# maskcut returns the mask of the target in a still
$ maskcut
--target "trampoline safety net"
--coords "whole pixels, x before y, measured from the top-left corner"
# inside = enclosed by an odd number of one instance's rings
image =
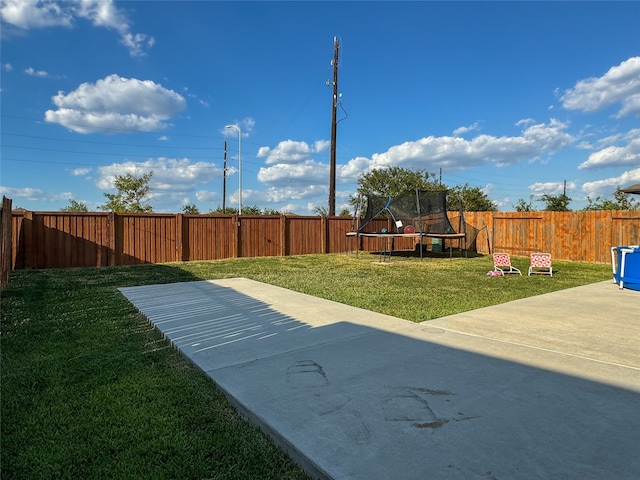
[[[446,191],[417,191],[400,195],[396,197],[387,197],[371,195],[367,197],[367,208],[358,232],[365,232],[366,226],[375,218],[381,215],[390,216],[393,220],[394,233],[421,233],[444,234],[457,233],[451,224],[447,215]]]

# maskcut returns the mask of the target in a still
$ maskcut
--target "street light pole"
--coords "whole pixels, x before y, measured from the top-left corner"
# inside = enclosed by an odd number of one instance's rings
[[[241,215],[242,213],[242,139],[242,133],[240,128],[236,125],[228,125],[224,128],[234,128],[238,131],[239,153],[238,157],[239,161],[239,189],[238,210],[238,214]]]

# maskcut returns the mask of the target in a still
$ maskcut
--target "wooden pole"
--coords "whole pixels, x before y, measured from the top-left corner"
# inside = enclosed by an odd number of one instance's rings
[[[337,126],[337,107],[339,99],[338,98],[338,69],[339,43],[337,37],[334,37],[334,58],[332,63],[333,67],[333,85],[332,108],[331,139],[330,164],[329,206],[328,211],[328,216],[335,216],[335,202],[336,180],[336,148]]]

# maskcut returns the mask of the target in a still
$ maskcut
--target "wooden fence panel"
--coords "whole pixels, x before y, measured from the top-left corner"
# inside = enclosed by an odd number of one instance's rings
[[[326,233],[324,230],[324,223],[321,217],[286,217],[287,224],[285,233],[286,245],[285,251],[287,255],[297,255],[312,254],[322,252],[325,241]]]
[[[283,241],[280,233],[281,223],[280,216],[241,216],[239,230],[239,257],[279,256],[284,249]]]
[[[611,221],[611,246],[640,245],[640,211],[613,211]]]
[[[326,219],[327,237],[324,253],[338,253],[345,252],[347,246],[346,233],[354,230],[356,224],[355,224],[353,219],[349,217],[329,217]]]
[[[177,261],[176,255],[177,249],[177,216],[172,214],[156,214],[152,215],[140,214],[116,214],[115,219],[116,264],[127,265],[141,263],[160,263]]]
[[[183,255],[181,259],[187,261],[194,261],[224,259],[233,257],[236,249],[234,245],[235,237],[235,216],[218,216],[184,215],[183,239],[182,240],[185,246]]]

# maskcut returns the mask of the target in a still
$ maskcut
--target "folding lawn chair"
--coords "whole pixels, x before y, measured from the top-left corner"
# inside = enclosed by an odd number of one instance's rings
[[[494,267],[494,271],[500,271],[504,274],[517,274],[521,275],[521,271],[511,265],[510,254],[506,253],[494,253],[493,256]]]
[[[551,258],[551,253],[530,253],[530,265],[528,271],[528,275],[537,274],[543,274],[552,276],[553,274]]]

